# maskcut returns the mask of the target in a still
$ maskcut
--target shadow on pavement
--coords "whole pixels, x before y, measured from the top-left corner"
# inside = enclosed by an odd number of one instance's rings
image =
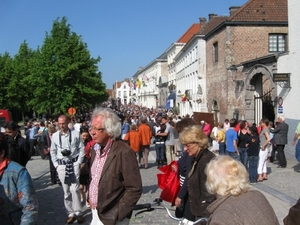
[[[51,225],[55,224],[60,225],[64,225],[68,216],[65,209],[63,201],[64,197],[62,187],[57,184],[51,184],[50,180],[50,176],[51,175],[47,174],[34,182],[39,203],[39,208],[38,225]],[[86,225],[90,224],[91,220],[91,210],[83,205],[83,213],[85,220],[85,222],[81,224]],[[73,224],[77,224],[76,220]]]
[[[299,163],[297,164],[292,167],[296,173],[297,172],[300,173],[300,164]]]
[[[155,185],[143,186],[143,189],[142,193],[145,194],[149,194],[150,193],[151,194],[156,193],[157,189],[158,189],[158,185],[156,183]]]

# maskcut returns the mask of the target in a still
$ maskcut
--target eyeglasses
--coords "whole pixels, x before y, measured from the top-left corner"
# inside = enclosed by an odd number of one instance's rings
[[[96,131],[101,132],[107,129],[103,128],[90,127],[89,130],[90,131]]]
[[[197,143],[186,143],[188,144],[183,144],[183,146],[189,148],[196,144]]]

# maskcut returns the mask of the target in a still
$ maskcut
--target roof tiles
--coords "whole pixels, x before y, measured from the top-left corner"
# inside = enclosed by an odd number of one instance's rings
[[[228,21],[235,22],[258,22],[262,21],[267,22],[279,22],[288,21],[288,19],[287,0],[250,0],[235,12],[229,17]]]
[[[200,30],[199,34],[201,35],[205,35],[209,33],[217,27],[222,23],[229,17],[227,16],[215,16],[211,18],[206,24],[204,28]]]
[[[193,24],[182,36],[178,39],[177,43],[187,43],[195,34],[199,32],[200,28],[200,24],[199,23],[197,24]]]

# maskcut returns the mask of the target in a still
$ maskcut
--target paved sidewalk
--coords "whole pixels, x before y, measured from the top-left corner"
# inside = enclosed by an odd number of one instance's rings
[[[276,164],[268,163],[268,169],[269,175],[267,181],[253,185],[252,188],[260,190],[266,197],[273,207],[278,218],[281,224],[283,219],[287,214],[289,209],[297,200],[300,196],[300,173],[293,171],[299,167],[295,159],[288,159],[288,167],[283,169],[278,169]],[[39,156],[34,156],[32,160],[27,163],[27,168],[33,179],[40,205],[38,225],[51,225],[55,224],[60,225],[64,224],[67,217],[64,207],[63,200],[63,192],[61,186],[57,185],[50,185],[49,163],[48,160],[42,160]],[[141,173],[143,184],[143,193],[139,203],[151,202],[160,195],[161,190],[157,186],[157,176],[158,171],[155,164],[155,152],[153,147],[150,152],[149,159],[150,164],[148,169],[141,169]],[[160,207],[159,209],[132,217],[130,224],[156,224],[160,225],[169,224],[177,224],[173,220],[169,218],[165,210]],[[84,206],[84,215],[86,222],[82,224],[87,225],[91,220],[91,215],[90,210]],[[174,215],[174,208],[171,208],[170,203],[166,203],[170,208]]]

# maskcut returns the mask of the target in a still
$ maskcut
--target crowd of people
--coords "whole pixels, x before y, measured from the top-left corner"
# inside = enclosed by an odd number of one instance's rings
[[[279,116],[274,128],[268,119],[262,119],[258,125],[233,119],[218,123],[212,126],[205,120],[197,124],[191,115],[180,116],[170,111],[143,108],[135,106],[115,108],[104,105],[84,114],[84,118],[61,115],[54,120],[31,121],[26,124],[24,138],[19,131],[19,126],[14,122],[10,122],[5,125],[5,132],[0,137],[0,184],[4,186],[4,191],[0,195],[10,207],[6,207],[0,202],[0,217],[9,224],[36,224],[38,213],[38,202],[31,178],[26,169],[26,165],[33,155],[40,155],[42,159],[49,160],[49,166],[51,183],[61,185],[64,196],[64,203],[67,214],[66,224],[84,223],[83,204],[90,208],[92,213],[91,225],[129,224],[133,205],[137,203],[142,193],[142,183],[140,170],[149,168],[148,159],[151,145],[155,148],[157,169],[171,164],[178,177],[179,187],[173,202],[176,207],[176,216],[185,218],[191,221],[204,217],[208,217],[208,224],[262,224],[279,224],[273,209],[267,200],[259,191],[249,191],[250,184],[267,180],[266,162],[278,162],[278,169],[287,167],[284,151],[287,140],[288,125],[284,121],[284,116]],[[293,218],[300,213],[294,210],[285,220],[285,224],[292,224]],[[10,139],[14,139],[18,148],[12,149]],[[295,134],[294,145],[300,133],[300,126],[299,132]],[[14,197],[18,192],[23,194]]]

